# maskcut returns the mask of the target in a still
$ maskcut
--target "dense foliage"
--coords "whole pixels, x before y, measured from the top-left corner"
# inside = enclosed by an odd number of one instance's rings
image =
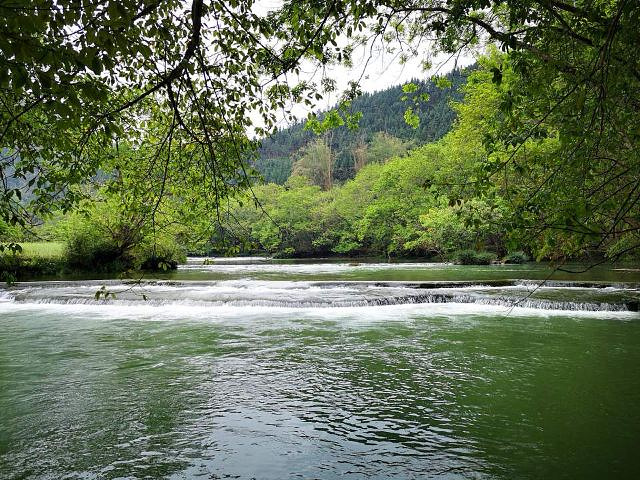
[[[550,171],[543,166],[563,153],[563,145],[559,138],[559,127],[548,125],[548,134],[524,140],[510,162],[497,172],[492,169],[496,159],[511,153],[498,152],[488,141],[501,126],[504,119],[503,104],[519,79],[509,67],[509,56],[495,52],[480,59],[481,67],[470,75],[467,85],[463,87],[464,101],[454,105],[458,117],[453,130],[440,140],[395,156],[386,162],[373,162],[360,169],[355,178],[341,185],[328,188],[312,176],[296,170],[284,186],[270,184],[255,188],[254,192],[264,211],[256,210],[248,198],[231,202],[223,225],[230,245],[240,246],[234,239],[243,233],[253,239],[253,244],[241,246],[246,251],[265,250],[273,254],[298,256],[344,254],[356,254],[435,257],[455,260],[461,263],[488,263],[498,256],[512,263],[526,262],[528,251],[536,258],[562,259],[593,255],[617,258],[619,251],[618,241],[593,245],[579,230],[553,235],[541,227],[550,208],[563,208],[575,193],[565,188],[549,191],[535,214],[523,215],[522,195],[530,192],[530,185]],[[496,64],[503,68],[503,80],[498,83],[494,79]],[[573,179],[564,179],[570,185]],[[486,250],[493,253],[477,253]]]
[[[448,254],[460,249],[526,250],[538,257],[565,258],[596,252],[614,260],[640,247],[640,80],[637,26],[640,20],[640,3],[630,0],[386,0],[288,1],[268,12],[250,0],[202,2],[108,0],[101,2],[18,1],[0,4],[0,219],[10,241],[14,226],[38,223],[59,207],[65,212],[82,206],[119,219],[111,237],[140,245],[149,237],[155,245],[162,229],[184,224],[187,235],[221,239],[246,235],[270,251],[299,254],[373,252],[391,254]],[[260,118],[256,134],[268,134],[281,111],[292,122],[291,103],[307,102],[336,88],[324,67],[333,63],[351,64],[357,45],[372,49],[375,45],[400,58],[421,57],[428,69],[438,52],[454,56],[473,51],[490,51],[469,81],[454,130],[443,139],[381,164],[388,153],[410,148],[401,132],[375,126],[340,151],[333,144],[359,116],[353,109],[359,86],[351,83],[336,111],[312,120],[320,139],[291,144],[264,159],[274,167],[273,179],[283,180],[289,168],[300,175],[283,186],[261,185],[251,194],[256,143],[246,136],[253,120]],[[429,122],[420,122],[418,86],[407,85],[402,94],[411,98],[402,116],[411,127],[427,129]],[[318,81],[300,77],[303,62],[318,68]],[[231,216],[245,217],[240,230],[229,223]]]
[[[260,11],[252,0],[234,1],[120,0],[55,2],[51,0],[17,0],[0,4],[0,219],[11,224],[29,225],[59,207],[67,211],[91,195],[83,185],[92,181],[101,169],[111,176],[106,164],[119,155],[118,146],[143,148],[144,154],[137,158],[152,170],[160,161],[170,164],[163,176],[163,184],[184,183],[181,171],[188,170],[199,178],[190,185],[208,198],[207,209],[215,209],[222,198],[248,186],[253,178],[246,170],[256,144],[247,138],[247,129],[259,118],[255,132],[263,136],[275,122],[276,114],[290,102],[308,102],[317,89],[306,81],[291,86],[287,76],[298,74],[302,58],[315,58],[335,50],[329,43],[347,23],[347,18],[324,18],[319,29],[316,11],[299,20],[296,33],[277,27],[276,12]],[[163,189],[155,199],[161,203],[170,196]],[[118,158],[118,167],[129,158]]]

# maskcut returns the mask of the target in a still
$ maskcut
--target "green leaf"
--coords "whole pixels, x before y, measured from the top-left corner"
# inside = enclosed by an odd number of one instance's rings
[[[413,129],[417,129],[419,125],[420,121],[419,116],[415,114],[412,108],[407,108],[404,113],[404,117],[405,123],[412,127]]]
[[[417,91],[418,90],[418,86],[414,83],[408,83],[402,86],[402,91],[405,93],[413,93]]]
[[[446,77],[439,77],[435,80],[435,84],[437,88],[444,89],[449,88],[452,86],[452,82]]]
[[[101,60],[98,55],[94,55],[92,59],[91,58],[90,66],[91,70],[97,75],[101,74],[103,69],[103,65]]]

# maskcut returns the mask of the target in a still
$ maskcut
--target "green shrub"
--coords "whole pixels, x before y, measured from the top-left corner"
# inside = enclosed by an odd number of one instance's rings
[[[145,238],[142,243],[132,251],[136,267],[146,271],[160,271],[173,270],[177,269],[178,264],[186,262],[186,253],[184,248],[177,244],[174,238],[167,236],[157,237],[155,241],[150,238]]]
[[[475,264],[476,252],[473,250],[463,250],[455,252],[452,256],[452,260],[453,259],[455,263],[463,265],[471,265]]]
[[[53,258],[24,256],[23,254],[4,254],[0,255],[0,281],[5,282],[27,279],[43,276],[52,276],[60,274],[64,269],[65,262],[63,257]]]
[[[505,264],[523,264],[529,261],[528,255],[524,252],[520,251],[516,251],[506,255],[503,260]]]
[[[456,252],[453,256],[455,263],[463,265],[488,265],[497,258],[495,254],[491,252],[477,252],[474,250],[463,250]]]
[[[483,252],[478,252],[476,256],[476,264],[479,265],[488,265],[495,261],[497,257],[497,255],[491,252],[487,252],[485,251]]]
[[[132,268],[134,263],[133,258],[126,249],[119,245],[112,239],[108,238],[96,229],[92,230],[86,229],[81,229],[72,231],[67,243],[65,255],[67,262],[69,268],[73,270],[106,272],[123,271]]]

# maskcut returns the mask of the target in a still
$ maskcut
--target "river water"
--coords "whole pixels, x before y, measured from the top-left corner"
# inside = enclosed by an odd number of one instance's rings
[[[550,272],[544,265],[465,267],[422,263],[276,262],[265,259],[216,259],[208,266],[203,259],[192,259],[176,272],[157,279],[31,282],[0,288],[0,478],[81,479],[147,478],[334,479],[430,478],[453,479],[572,479],[635,478],[640,470],[640,318],[638,311],[640,274],[632,269],[594,268],[583,274]],[[94,299],[102,287],[116,298]]]

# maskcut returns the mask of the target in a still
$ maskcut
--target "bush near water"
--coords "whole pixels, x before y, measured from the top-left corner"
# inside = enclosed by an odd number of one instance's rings
[[[485,251],[481,252],[477,252],[473,250],[465,250],[458,252],[454,255],[454,259],[458,264],[465,265],[488,265],[492,263],[496,259],[496,255],[494,253]]]
[[[185,252],[177,246],[157,246],[156,251],[149,247],[143,247],[130,251],[123,251],[117,246],[101,238],[89,238],[85,236],[72,238],[67,246],[61,249],[62,244],[55,242],[33,244],[23,243],[23,252],[13,252],[7,251],[0,253],[0,281],[7,282],[44,276],[49,277],[77,273],[114,273],[132,270],[153,271],[163,271],[176,269],[178,265],[186,260]],[[41,249],[30,248],[31,245],[40,245]]]
[[[109,229],[104,228],[104,223],[92,216],[69,216],[52,223],[41,229],[40,233],[56,241],[42,242],[17,242],[18,248],[12,249],[6,248],[0,255],[0,281],[8,282],[45,276],[55,276],[78,273],[112,273],[138,270],[149,271],[163,271],[176,269],[178,264],[186,261],[186,252],[184,247],[180,246],[174,237],[165,233],[154,236],[139,231],[135,232],[126,223],[115,224]]]
[[[506,255],[503,261],[506,264],[523,264],[529,261],[529,256],[525,252],[519,251],[515,251],[517,252],[512,252]]]

